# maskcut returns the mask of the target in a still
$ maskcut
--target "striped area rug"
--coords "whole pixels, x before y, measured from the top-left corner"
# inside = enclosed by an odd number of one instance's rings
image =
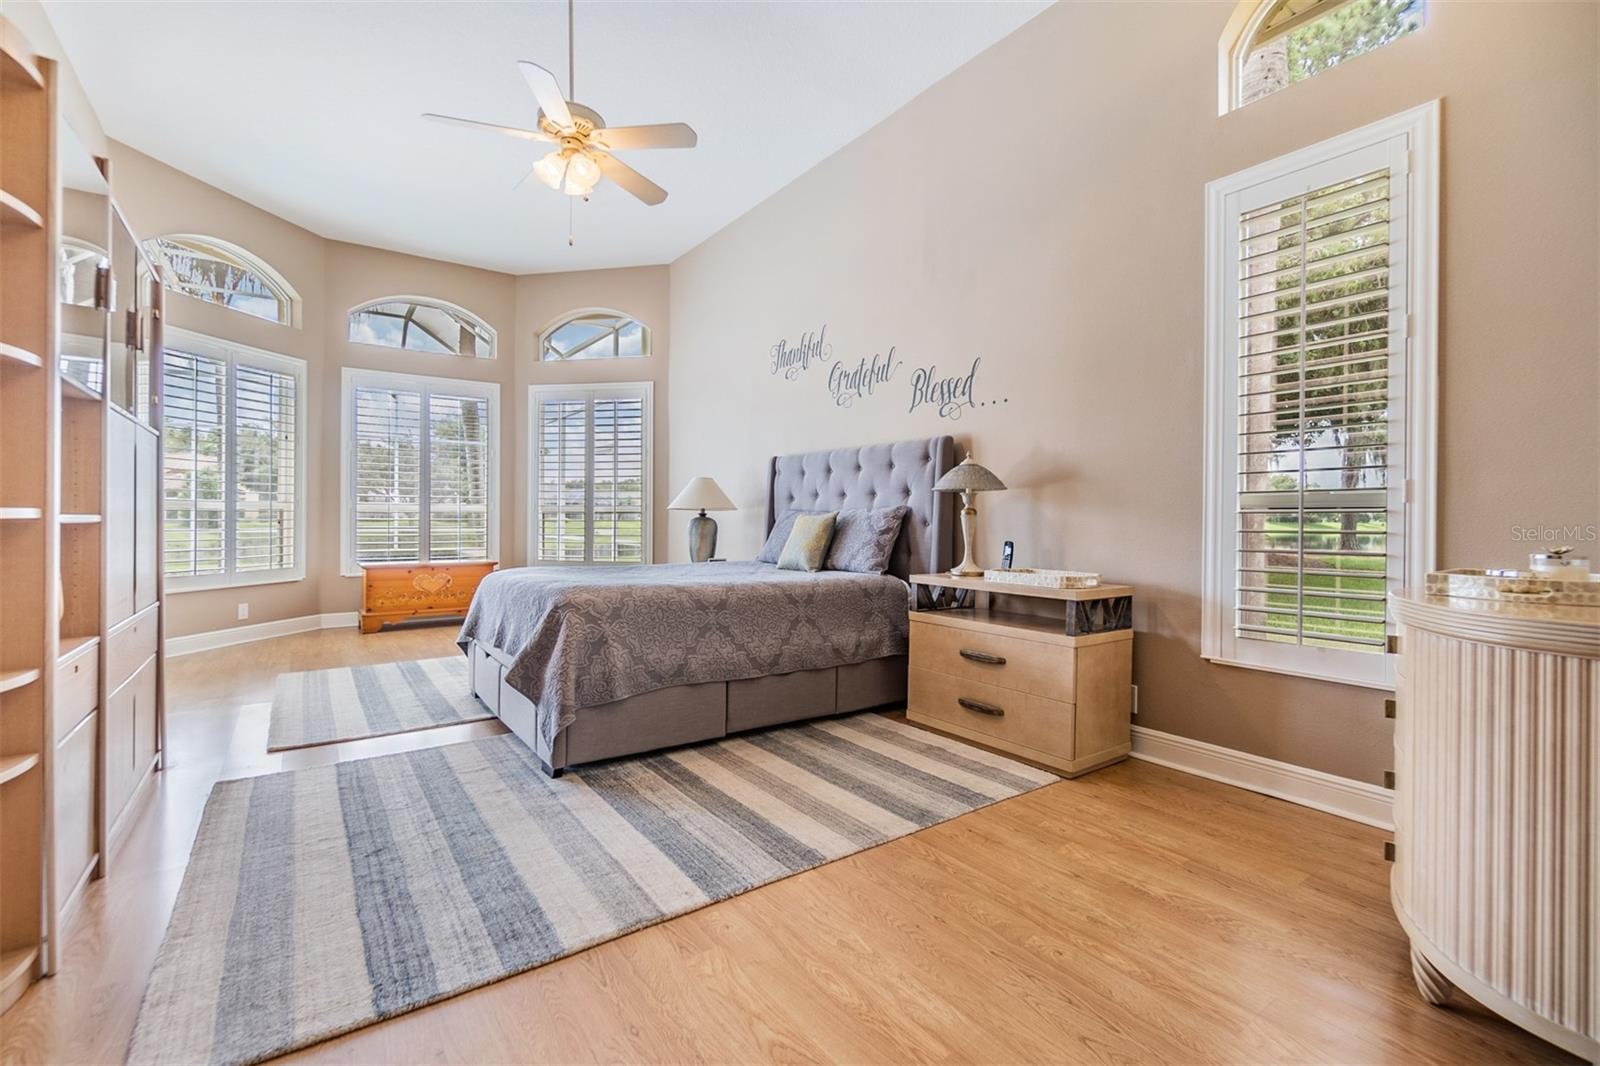
[[[458,655],[452,657],[281,674],[277,679],[269,724],[268,751],[274,751],[393,734],[487,719],[494,716],[471,694],[467,657]]]
[[[248,1063],[274,1056],[540,965],[592,945],[1053,782],[1053,774],[869,713],[730,738],[666,753],[582,767],[552,781],[513,735],[217,784],[212,791],[136,1026],[128,1059],[135,1063]]]

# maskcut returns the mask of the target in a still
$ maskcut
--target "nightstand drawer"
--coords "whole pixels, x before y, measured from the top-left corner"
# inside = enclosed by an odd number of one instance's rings
[[[1076,650],[1058,645],[955,627],[919,619],[913,614],[910,641],[910,667],[1068,702],[1074,699]]]
[[[1070,761],[1074,756],[1074,704],[912,666],[908,682],[908,714],[913,721],[923,720],[937,728],[941,722]]]

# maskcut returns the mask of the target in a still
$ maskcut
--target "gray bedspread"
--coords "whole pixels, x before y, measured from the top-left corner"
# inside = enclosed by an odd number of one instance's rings
[[[457,641],[465,649],[471,640],[497,648],[513,661],[505,681],[536,704],[542,738],[551,742],[583,709],[669,686],[732,680],[856,663],[908,652],[908,585],[894,576],[825,571],[805,574],[753,561],[625,567],[548,567],[508,569],[491,573],[481,582]]]

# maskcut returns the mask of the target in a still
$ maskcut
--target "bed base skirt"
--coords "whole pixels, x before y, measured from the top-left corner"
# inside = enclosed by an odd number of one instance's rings
[[[678,686],[652,691],[586,710],[550,744],[540,738],[534,703],[503,680],[509,665],[496,649],[473,641],[468,648],[474,696],[507,725],[535,754],[548,774],[558,777],[566,767],[708,740],[764,727],[861,710],[904,701],[906,695],[907,657],[892,656],[844,666],[732,681]]]

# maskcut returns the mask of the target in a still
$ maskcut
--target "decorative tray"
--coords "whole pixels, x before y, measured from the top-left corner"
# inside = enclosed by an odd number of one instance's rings
[[[1060,589],[1092,588],[1100,585],[1100,575],[1095,573],[1024,568],[992,569],[983,571],[985,580],[997,583],[1006,583]]]
[[[1431,595],[1490,600],[1513,603],[1534,603],[1556,606],[1600,607],[1600,575],[1591,575],[1587,580],[1554,580],[1531,571],[1514,570],[1451,569],[1431,572],[1426,578],[1425,591]]]

